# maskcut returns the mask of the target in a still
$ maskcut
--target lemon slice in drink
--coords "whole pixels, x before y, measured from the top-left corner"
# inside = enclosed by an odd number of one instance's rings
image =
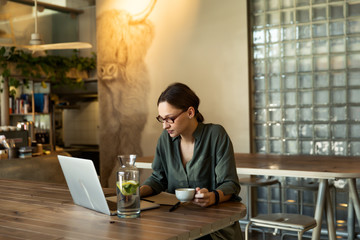
[[[124,196],[132,195],[136,193],[137,188],[139,187],[139,183],[138,182],[133,180],[128,180],[130,181],[123,182],[121,187],[118,181],[117,184],[116,182],[117,187]]]

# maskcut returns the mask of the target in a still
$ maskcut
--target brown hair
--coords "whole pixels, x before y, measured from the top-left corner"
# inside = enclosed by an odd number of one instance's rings
[[[195,110],[195,116],[198,122],[203,122],[204,118],[198,109],[200,102],[200,100],[196,94],[186,85],[182,83],[174,83],[170,85],[160,94],[157,104],[157,106],[162,102],[167,102],[177,108],[186,111],[189,107],[193,107]]]

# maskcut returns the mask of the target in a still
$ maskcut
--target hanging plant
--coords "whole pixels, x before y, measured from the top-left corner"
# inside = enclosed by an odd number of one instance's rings
[[[7,48],[1,46],[0,53],[0,73],[3,79],[7,78],[9,82],[9,86],[13,86],[16,88],[23,84],[28,87],[29,80],[34,80],[32,79],[40,80],[44,82],[50,82],[54,87],[59,86],[82,87],[84,82],[83,77],[79,72],[89,72],[96,69],[96,56],[94,52],[91,57],[79,57],[79,51],[75,50],[73,55],[69,57],[50,55],[35,57],[30,53],[15,49],[15,47]],[[11,96],[15,92],[10,92]]]

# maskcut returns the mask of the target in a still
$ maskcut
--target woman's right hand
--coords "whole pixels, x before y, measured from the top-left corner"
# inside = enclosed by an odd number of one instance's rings
[[[208,189],[204,188],[200,189],[198,186],[196,189],[196,193],[194,197],[193,203],[202,207],[206,207],[212,205],[215,201],[214,193],[208,191]]]

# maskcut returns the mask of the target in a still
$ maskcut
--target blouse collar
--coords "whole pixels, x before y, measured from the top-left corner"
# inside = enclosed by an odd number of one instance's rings
[[[193,135],[195,139],[196,140],[200,139],[204,128],[204,124],[199,122],[193,134]],[[180,138],[180,135],[179,135],[175,137],[172,137],[172,140],[173,142]]]

